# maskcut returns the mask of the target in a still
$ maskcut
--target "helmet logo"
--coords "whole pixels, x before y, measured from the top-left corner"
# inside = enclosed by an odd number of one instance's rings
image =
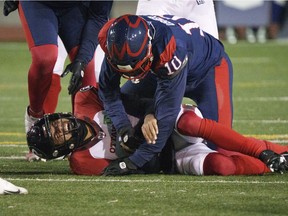
[[[75,147],[75,145],[73,143],[69,145],[69,149],[74,149]]]
[[[52,155],[55,157],[57,157],[58,153],[59,153],[58,150],[55,150]]]

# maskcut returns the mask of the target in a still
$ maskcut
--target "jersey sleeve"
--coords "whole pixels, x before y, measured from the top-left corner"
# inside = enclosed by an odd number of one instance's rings
[[[175,122],[179,113],[185,89],[186,83],[187,70],[186,68],[173,79],[158,79],[157,83],[157,87],[154,98],[155,98],[154,108],[155,110],[155,116],[157,120],[158,128],[159,131],[155,145],[148,144],[145,142],[140,146],[132,156],[130,156],[131,161],[139,167],[141,167],[150,160],[163,149],[169,137],[172,133],[174,128]]]
[[[87,150],[82,150],[73,152],[70,157],[69,159],[69,163],[71,170],[74,174],[81,175],[97,175],[97,176],[101,175],[104,169],[109,165],[110,162],[111,161],[103,158],[93,158],[90,153],[88,148]]]
[[[91,86],[87,86],[87,87],[82,88],[77,92],[75,96],[74,109],[74,115],[78,118],[87,117],[91,119],[93,119],[95,115],[95,114],[104,109],[102,104],[99,98],[97,89],[96,88]]]
[[[110,67],[106,59],[104,59],[101,69],[100,75],[99,78],[99,96],[103,103],[105,111],[112,121],[117,131],[124,127],[130,126],[131,128],[131,124],[125,110],[123,103],[121,99],[120,88],[120,81],[121,77],[119,73],[114,72]]]
[[[159,31],[158,29],[158,34],[153,42],[152,47],[155,47],[153,51],[154,57],[155,59],[153,63],[152,68],[153,73],[157,75],[160,79],[171,79],[175,77],[182,69],[187,63],[187,58],[186,52],[182,52],[185,50],[180,43],[176,41],[175,37],[170,29],[164,26],[163,25]],[[162,33],[165,32],[165,34]]]

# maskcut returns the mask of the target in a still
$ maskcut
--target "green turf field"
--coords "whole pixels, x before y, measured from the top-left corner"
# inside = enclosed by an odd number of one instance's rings
[[[0,43],[0,176],[20,186],[27,187],[29,195],[15,196],[0,196],[0,216],[19,215],[23,216],[56,215],[62,216],[67,215],[152,215],[227,215],[231,216],[246,215],[288,215],[288,173],[283,175],[273,174],[262,176],[241,176],[235,177],[201,176],[144,175],[119,177],[88,177],[71,175],[67,160],[61,161],[38,162],[30,163],[25,161],[24,156],[27,152],[24,130],[24,112],[28,103],[27,90],[27,73],[30,63],[30,56],[26,43]],[[234,67],[234,127],[238,132],[288,145],[288,42],[270,42],[266,44],[250,44],[242,42],[236,45],[225,44],[227,52],[231,57]],[[68,76],[62,82],[63,86],[58,111],[70,111],[70,100],[67,91]]]

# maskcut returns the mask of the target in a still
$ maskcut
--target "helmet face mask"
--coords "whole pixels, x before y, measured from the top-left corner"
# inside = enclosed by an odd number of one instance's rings
[[[68,113],[56,113],[52,114],[48,114],[36,122],[32,127],[27,134],[27,141],[29,149],[35,153],[38,156],[45,159],[53,159],[62,156],[67,155],[77,148],[80,144],[81,136],[81,126],[76,118],[72,114]]]
[[[148,53],[146,57],[137,63],[133,69],[130,65],[116,65],[111,62],[110,58],[107,58],[108,61],[112,68],[119,73],[120,73],[123,78],[133,81],[136,83],[138,82],[145,77],[150,70],[151,64],[152,64],[153,56],[151,52],[151,45],[149,45],[148,50],[149,53]]]
[[[151,44],[152,36],[150,35],[150,31],[148,23],[142,18],[138,16],[134,15],[123,15],[115,20],[115,21],[111,26],[108,31],[107,38],[107,44],[108,54],[106,57],[109,64],[113,70],[121,74],[125,78],[135,82],[136,83],[145,77],[150,70],[153,59],[152,48],[152,42]]]

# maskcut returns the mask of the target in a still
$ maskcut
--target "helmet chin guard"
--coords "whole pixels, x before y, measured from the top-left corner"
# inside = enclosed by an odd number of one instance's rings
[[[152,36],[151,31],[149,23],[140,16],[132,15],[123,15],[116,19],[110,27],[108,31],[107,38],[107,46],[108,52],[107,59],[109,64],[113,70],[121,74],[125,78],[133,81],[136,83],[143,79],[150,70],[153,59],[152,48],[152,42],[151,44]]]

